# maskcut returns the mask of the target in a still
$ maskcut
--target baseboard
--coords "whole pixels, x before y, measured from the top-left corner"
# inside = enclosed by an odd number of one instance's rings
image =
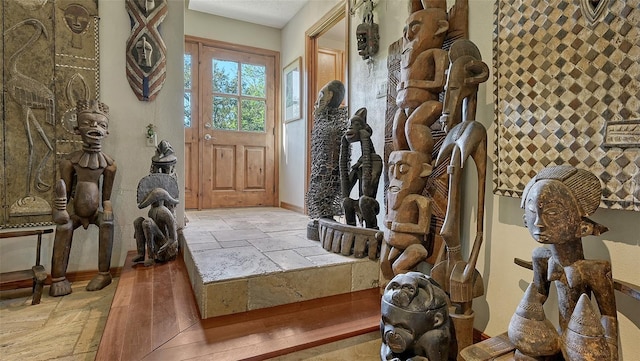
[[[280,208],[281,208],[293,211],[298,213],[305,214],[304,209],[301,207],[297,206],[284,202],[280,202]]]
[[[474,328],[473,331],[473,343],[476,343],[481,342],[490,338],[492,338],[491,337],[478,330]]]
[[[98,272],[97,270],[84,270],[86,271],[68,272],[66,275],[66,277],[71,283],[91,280]],[[33,285],[33,280],[29,279],[20,279],[22,280],[9,281],[5,283],[4,282],[0,282],[0,291],[11,290],[25,288],[31,288]],[[122,271],[122,267],[111,268],[111,273],[113,277],[119,277]],[[45,281],[45,285],[51,285],[51,276],[49,273]],[[1,281],[1,275],[0,280]]]

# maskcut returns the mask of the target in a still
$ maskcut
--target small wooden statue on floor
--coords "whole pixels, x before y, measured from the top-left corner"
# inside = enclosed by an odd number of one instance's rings
[[[509,325],[509,338],[516,348],[515,360],[545,360],[562,352],[565,360],[600,360],[613,361],[618,360],[618,327],[611,264],[603,260],[585,260],[583,250],[582,237],[601,234],[609,229],[586,217],[598,209],[602,193],[600,180],[588,171],[567,166],[556,166],[543,169],[527,185],[523,193],[521,207],[525,209],[524,222],[532,237],[538,242],[548,246],[535,249],[533,253],[533,281]],[[551,282],[555,282],[558,295],[560,335],[546,319],[542,305],[548,298]],[[595,297],[599,311],[599,319],[588,300],[591,295]]]
[[[82,100],[77,103],[77,125],[74,131],[82,137],[82,150],[73,152],[60,162],[60,177],[55,188],[53,219],[57,225],[53,249],[51,274],[52,282],[49,292],[51,296],[62,296],[71,293],[71,284],[66,278],[66,273],[74,230],[81,226],[86,229],[91,223],[99,227],[99,245],[98,266],[99,274],[94,277],[86,287],[88,291],[100,290],[112,282],[110,271],[111,258],[113,243],[113,230],[114,220],[111,201],[111,194],[116,172],[116,164],[111,157],[102,152],[102,141],[108,134],[109,110],[106,105],[96,100]],[[67,203],[71,204],[71,210],[67,210]]]
[[[376,153],[371,140],[372,130],[367,123],[367,108],[360,108],[351,119],[347,129],[342,137],[340,155],[340,168],[342,195],[343,199],[342,204],[347,225],[357,226],[356,214],[361,218],[365,228],[378,229],[376,217],[380,210],[376,197],[379,181],[383,166],[381,157]],[[350,156],[351,143],[361,143],[361,156],[356,163],[352,165]],[[358,200],[350,199],[350,193],[357,183],[358,184],[359,196]]]
[[[178,251],[178,227],[175,212],[175,207],[178,203],[179,191],[176,175],[173,171],[177,159],[171,146],[166,140],[162,140],[157,147],[156,153],[152,158],[151,173],[140,180],[137,190],[138,209],[143,209],[149,206],[148,218],[140,217],[134,220],[134,235],[137,247],[137,256],[133,259],[133,263],[142,263],[146,266],[150,266],[157,262],[166,262],[176,258]]]

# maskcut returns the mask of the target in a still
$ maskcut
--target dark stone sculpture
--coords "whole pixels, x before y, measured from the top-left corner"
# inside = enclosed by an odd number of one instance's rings
[[[360,217],[367,228],[378,229],[376,217],[380,209],[379,205],[375,198],[383,165],[381,157],[376,153],[371,140],[372,130],[367,123],[367,113],[366,108],[360,108],[350,120],[348,127],[341,140],[340,165],[342,204],[347,225],[355,226],[357,222],[356,215]],[[351,143],[361,143],[361,156],[355,164],[351,165],[350,152]],[[357,182],[359,195],[359,200],[350,199],[350,194]]]
[[[379,48],[379,26],[373,20],[373,10],[374,6],[372,0],[363,0],[365,8],[364,9],[363,22],[356,27],[356,34],[358,54],[362,57],[363,60],[368,60],[378,52]]]
[[[586,217],[597,210],[602,194],[602,188],[599,179],[588,171],[567,166],[556,166],[543,169],[528,183],[523,193],[521,207],[525,209],[524,222],[533,238],[548,247],[533,250],[533,281],[523,300],[524,306],[520,306],[509,325],[509,337],[516,347],[516,359],[536,360],[555,355],[561,350],[565,360],[618,360],[618,330],[614,286],[610,262],[602,260],[585,260],[581,237],[607,232],[607,228]],[[547,331],[548,336],[541,340],[538,324],[546,324],[544,312],[525,312],[520,311],[535,309],[542,311],[542,305],[548,297],[551,282],[555,282],[558,295],[560,333]],[[592,294],[595,298],[599,309],[600,319],[591,308],[587,297]]]
[[[333,219],[334,216],[342,214],[339,160],[341,139],[346,129],[348,115],[346,107],[339,107],[344,98],[345,90],[344,86],[339,80],[333,80],[325,85],[320,91],[314,109],[314,123],[311,136],[311,169],[309,189],[306,195],[306,204],[308,214],[312,220],[309,224],[307,235],[309,239],[319,240],[317,228],[317,218]]]
[[[152,265],[156,262],[165,262],[175,259],[178,253],[178,227],[175,212],[175,207],[179,202],[179,189],[174,169],[177,159],[170,143],[163,139],[158,145],[152,160],[150,174],[142,178],[138,184],[137,193],[138,208],[143,209],[150,206],[147,219],[140,217],[134,220],[134,235],[137,247],[137,256],[133,259],[133,263],[142,263],[146,266]]]
[[[409,272],[394,277],[385,288],[381,303],[381,325],[382,343],[380,355],[382,361],[392,360],[396,361],[415,360],[442,361],[448,360],[451,336],[451,329],[448,311],[448,297],[440,287],[429,277],[419,272]]]
[[[99,253],[98,266],[99,274],[94,277],[86,287],[89,292],[104,288],[112,282],[110,267],[113,242],[113,228],[114,220],[112,206],[110,199],[116,172],[116,164],[111,157],[102,152],[102,140],[108,135],[109,111],[106,105],[96,100],[82,100],[77,103],[77,126],[74,131],[82,137],[82,150],[73,152],[60,162],[60,177],[55,188],[53,219],[57,225],[53,249],[51,274],[52,282],[49,292],[51,296],[61,296],[71,293],[71,284],[65,277],[68,264],[74,230],[80,226],[86,229],[91,223],[99,227]],[[67,211],[67,203],[72,204],[72,211]]]

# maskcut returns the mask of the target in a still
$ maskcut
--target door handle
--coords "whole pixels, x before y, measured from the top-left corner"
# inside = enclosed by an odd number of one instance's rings
[[[211,123],[205,123],[204,127],[208,129],[211,129],[212,127]]]
[[[214,138],[209,134],[205,134],[204,136],[204,140],[209,141],[207,140],[211,140]]]

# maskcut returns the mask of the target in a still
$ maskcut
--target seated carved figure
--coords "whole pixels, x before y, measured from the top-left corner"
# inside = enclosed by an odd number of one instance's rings
[[[408,272],[394,277],[385,288],[381,303],[381,326],[382,344],[380,354],[381,360],[385,361],[390,360],[399,361],[412,360],[447,361],[449,352],[451,333],[448,309],[449,304],[447,295],[430,277],[418,272]]]
[[[148,219],[139,216],[134,222],[135,236],[137,248],[137,257],[132,260],[136,263],[144,262],[145,267],[151,265],[155,262],[165,262],[176,258],[178,251],[178,239],[177,230],[178,228],[174,212],[174,208],[178,201],[171,196],[168,191],[163,188],[158,187],[150,191],[142,201],[138,204],[138,208],[143,209],[150,205],[151,207],[148,213]],[[145,260],[145,245],[148,257]]]
[[[108,135],[109,111],[106,105],[96,100],[78,101],[77,108],[77,126],[74,131],[82,137],[82,150],[73,152],[60,162],[60,179],[56,185],[54,202],[53,219],[57,225],[53,249],[51,274],[52,284],[49,292],[51,296],[61,296],[71,293],[71,284],[66,278],[66,273],[74,230],[81,226],[86,229],[91,223],[99,227],[99,251],[98,266],[99,274],[94,277],[86,287],[89,292],[104,288],[112,282],[110,266],[113,242],[113,212],[110,198],[116,171],[116,164],[111,157],[102,152],[102,140]],[[67,202],[72,206],[67,210]]]
[[[431,201],[420,193],[426,184],[426,177],[431,174],[432,168],[428,156],[421,152],[407,151],[395,151],[390,154],[388,162],[389,186],[387,193],[387,216],[385,220],[386,227],[383,248],[381,252],[381,268],[383,275],[389,279],[397,274],[409,271],[430,255],[424,245],[425,238],[428,233],[431,219]]]
[[[560,350],[566,360],[618,360],[617,331],[617,317],[613,281],[610,262],[602,260],[585,260],[581,237],[592,235],[599,235],[608,229],[586,217],[598,209],[602,193],[599,179],[590,172],[568,166],[557,166],[544,169],[529,182],[524,191],[521,206],[525,209],[524,220],[525,224],[534,240],[548,247],[535,249],[533,253],[533,281],[509,326],[509,338],[516,348],[516,360],[532,360],[552,356]],[[535,327],[531,325],[547,325],[542,307],[549,294],[551,282],[555,282],[558,296],[560,333],[541,331],[550,327]],[[590,302],[584,300],[591,295],[595,296],[601,317],[590,309]],[[531,312],[537,309],[542,312]],[[533,329],[540,331],[528,332]]]

